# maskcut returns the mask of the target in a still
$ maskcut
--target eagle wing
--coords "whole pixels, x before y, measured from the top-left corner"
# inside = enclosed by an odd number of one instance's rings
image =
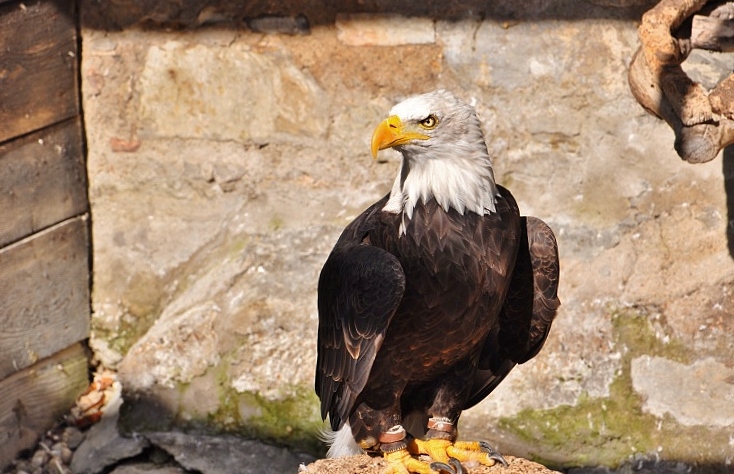
[[[541,349],[546,339],[560,303],[557,294],[559,279],[559,260],[556,240],[551,228],[541,220],[533,217],[522,217],[522,231],[528,237],[521,240],[511,283],[497,324],[492,330],[483,348],[473,382],[472,394],[465,408],[470,408],[485,398],[500,383],[516,364],[521,364],[533,358]]]
[[[534,217],[527,217],[527,231],[529,247],[529,255],[532,268],[533,308],[527,347],[524,355],[516,361],[521,364],[536,356],[544,344],[560,303],[557,293],[560,273],[558,251],[555,237],[550,227],[541,220]]]
[[[376,355],[382,343],[390,321],[401,301],[405,288],[405,276],[402,268],[396,257],[382,249],[369,245],[368,234],[374,214],[384,200],[372,206],[346,228],[324,265],[320,275],[318,287],[318,309],[319,313],[318,350],[315,389],[321,401],[321,414],[324,420],[328,412],[332,429],[337,431],[348,417],[356,398],[365,386]]]

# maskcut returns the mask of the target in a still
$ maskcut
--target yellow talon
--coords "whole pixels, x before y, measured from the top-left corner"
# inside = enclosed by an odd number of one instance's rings
[[[421,474],[434,474],[434,472],[427,463],[418,460],[412,457],[410,452],[404,448],[393,452],[384,453],[383,457],[388,462],[388,466],[384,474],[408,474],[412,473]]]
[[[453,442],[443,439],[421,440],[417,439],[412,441],[408,444],[408,451],[415,455],[424,454],[430,456],[433,461],[448,464],[451,457],[462,463],[470,461],[476,462],[489,467],[493,466],[498,462],[506,466],[507,464],[503,457],[492,449],[487,443],[474,441],[459,441]]]
[[[415,455],[424,454],[430,456],[433,461],[438,462],[447,463],[450,457],[447,453],[448,448],[453,444],[450,440],[442,439],[436,439],[426,440],[414,439],[408,446],[408,450]]]
[[[473,461],[490,467],[495,465],[497,461],[489,457],[488,454],[480,450],[469,449],[465,449],[454,446],[449,446],[446,451],[449,456],[457,459],[462,462]]]
[[[506,466],[506,461],[486,443],[473,441],[462,441],[452,442],[446,439],[434,439],[426,440],[414,439],[408,442],[407,447],[396,451],[384,454],[384,459],[389,463],[385,474],[433,474],[440,468],[433,463],[443,464],[448,471],[450,466],[457,474],[465,472],[461,467],[460,463],[475,462],[489,467],[494,466],[498,462]],[[423,462],[412,456],[426,455],[431,458],[431,462]]]

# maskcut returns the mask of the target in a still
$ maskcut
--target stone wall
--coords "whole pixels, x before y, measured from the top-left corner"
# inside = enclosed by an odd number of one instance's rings
[[[82,2],[82,71],[94,252],[92,345],[100,362],[119,369],[126,391],[126,427],[136,430],[194,429],[237,432],[316,451],[321,424],[313,384],[317,321],[315,289],[320,268],[344,225],[390,189],[400,159],[393,153],[372,161],[368,142],[373,129],[394,103],[410,95],[443,86],[474,104],[483,122],[498,181],[512,190],[524,213],[544,218],[557,233],[562,261],[561,309],[543,353],[514,371],[497,391],[461,419],[464,436],[488,438],[502,451],[560,466],[615,464],[641,456],[720,466],[731,463],[734,416],[734,265],[728,242],[734,155],[696,166],[680,162],[673,149],[673,134],[664,123],[646,114],[628,92],[626,68],[638,45],[636,22],[651,2],[634,1],[466,2],[405,2],[400,11],[384,2],[288,3],[250,2],[243,5],[135,2]],[[703,54],[689,60],[691,74],[712,84],[730,72],[730,56]]]

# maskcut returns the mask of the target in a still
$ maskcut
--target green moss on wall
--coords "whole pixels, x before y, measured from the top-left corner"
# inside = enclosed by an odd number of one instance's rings
[[[212,413],[206,421],[207,425],[222,427],[226,431],[235,433],[248,438],[258,439],[290,447],[315,454],[322,454],[323,447],[318,434],[322,426],[317,410],[318,400],[310,387],[289,387],[287,391],[293,395],[277,400],[269,400],[258,394],[249,392],[239,393],[226,385],[221,385],[220,408],[216,413]]]
[[[665,320],[638,309],[613,309],[609,313],[612,322],[614,342],[622,357],[620,369],[616,378],[610,385],[608,398],[591,398],[582,394],[575,406],[563,406],[548,410],[524,410],[517,415],[500,420],[500,427],[515,434],[530,445],[537,447],[534,456],[536,460],[552,466],[561,467],[596,465],[616,466],[636,453],[652,453],[658,451],[658,447],[667,446],[671,452],[682,429],[672,419],[664,423],[652,415],[642,412],[643,400],[634,390],[631,377],[631,361],[635,358],[644,355],[664,357],[687,364],[691,356],[690,352],[681,342],[663,336],[666,329]],[[692,428],[682,430],[693,434]]]
[[[648,434],[655,429],[655,418],[641,413],[639,401],[632,393],[626,390],[625,383],[616,383],[608,399],[594,399],[582,396],[576,406],[564,406],[549,410],[525,410],[514,417],[501,420],[500,427],[515,433],[529,444],[541,447],[534,456],[536,461],[549,465],[558,465],[557,458],[553,453],[563,453],[563,457],[567,459],[559,467],[579,466],[600,464],[610,466],[615,466],[635,452],[648,452],[655,447]]]
[[[311,386],[297,386],[281,387],[282,392],[288,395],[276,400],[268,399],[256,393],[248,392],[238,393],[231,385],[228,372],[229,360],[225,355],[219,365],[209,369],[217,391],[218,402],[216,411],[195,416],[178,412],[175,422],[185,429],[215,433],[226,432],[287,446],[299,450],[319,455],[324,453],[324,449],[319,439],[319,432],[323,425],[318,412],[318,400]],[[180,396],[189,388],[189,384],[179,384]]]
[[[663,357],[685,364],[691,363],[692,353],[686,346],[679,341],[666,335],[672,332],[668,328],[664,317],[660,315],[652,315],[641,309],[629,308],[631,309],[618,309],[611,311],[611,320],[613,328],[613,334],[615,342],[620,349],[624,348],[623,359],[627,373],[632,358],[644,355]]]
[[[241,432],[263,439],[268,439],[316,454],[321,454],[323,446],[319,439],[319,432],[323,425],[317,412],[318,402],[317,398],[310,387],[290,387],[295,395],[276,401],[268,400],[256,394],[248,393],[239,395],[247,405],[258,407],[257,413],[246,419],[241,419]]]

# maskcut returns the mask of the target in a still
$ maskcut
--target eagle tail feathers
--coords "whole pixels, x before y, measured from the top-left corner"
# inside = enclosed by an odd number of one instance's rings
[[[334,430],[324,427],[319,434],[319,438],[330,447],[326,456],[330,458],[344,457],[364,453],[364,452],[356,442],[353,436],[350,424],[347,421],[339,430]]]

